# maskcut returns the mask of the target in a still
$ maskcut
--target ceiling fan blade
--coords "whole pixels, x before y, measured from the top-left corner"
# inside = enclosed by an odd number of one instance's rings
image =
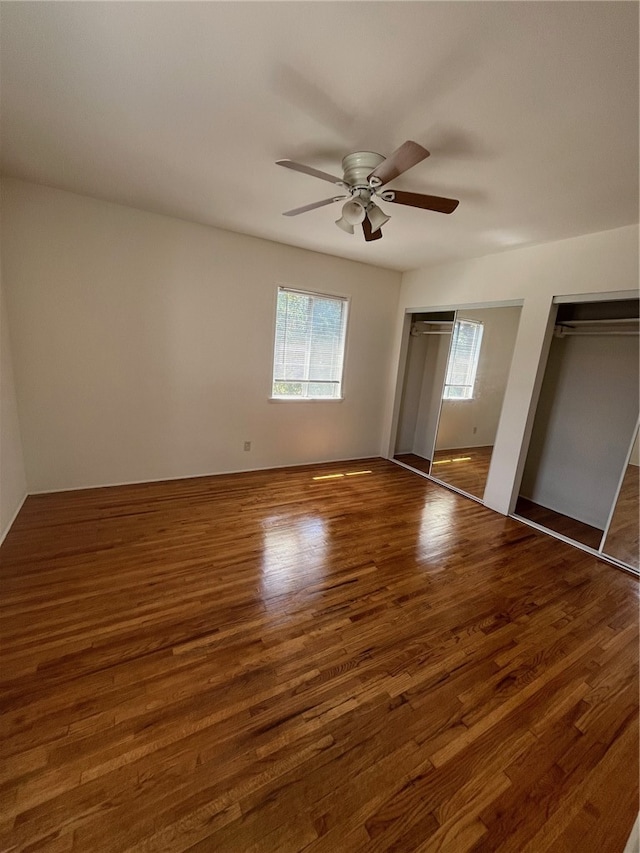
[[[415,142],[409,140],[404,143],[387,158],[368,176],[368,180],[375,179],[372,183],[376,186],[382,186],[397,177],[429,156],[430,152]]]
[[[372,226],[367,216],[362,222],[364,237],[366,242],[377,240],[382,238],[382,231],[380,227],[376,231],[372,231]]]
[[[341,200],[348,197],[343,195],[343,196],[334,197],[326,199],[313,203],[294,209],[287,211],[282,214],[285,216],[293,216],[330,204]]]
[[[393,190],[394,199],[389,198],[384,200],[391,202],[447,214],[451,213],[458,207],[459,200],[440,197],[417,193]]]
[[[276,164],[295,171],[310,175],[329,182],[333,184],[343,184],[342,179],[327,173],[287,159],[276,161]]]

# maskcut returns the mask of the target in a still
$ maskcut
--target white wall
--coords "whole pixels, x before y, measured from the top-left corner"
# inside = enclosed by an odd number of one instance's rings
[[[639,352],[637,336],[574,336],[553,340],[534,422],[520,493],[536,503],[603,530],[616,494],[638,418],[638,364]]]
[[[448,450],[458,448],[493,446],[497,430],[512,357],[521,310],[518,306],[487,309],[461,310],[457,315],[458,320],[468,319],[483,323],[483,334],[473,399],[469,400],[443,400],[436,444],[437,449]]]
[[[3,196],[3,264],[29,491],[52,490],[379,455],[382,412],[386,388],[381,380],[389,362],[400,281],[398,273],[13,180],[5,180]],[[276,291],[278,283],[351,297],[343,402],[269,402]],[[252,452],[243,452],[244,440],[253,442]]]
[[[638,226],[627,226],[622,228],[427,269],[404,273],[396,323],[396,333],[388,383],[389,393],[383,433],[383,455],[392,454],[400,400],[396,392],[398,377],[402,375],[402,333],[405,311],[447,310],[457,306],[478,306],[482,304],[524,300],[513,357],[484,498],[486,505],[503,513],[509,512],[516,497],[553,323],[553,296],[569,295],[576,298],[589,294],[614,293],[622,291],[635,295],[638,285]]]
[[[10,339],[3,291],[0,295],[0,542],[2,542],[26,496],[27,490],[15,392]]]

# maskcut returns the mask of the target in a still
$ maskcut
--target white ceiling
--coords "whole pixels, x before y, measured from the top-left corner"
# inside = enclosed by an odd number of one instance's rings
[[[633,2],[344,2],[87,3],[1,3],[3,172],[40,183],[281,242],[401,270],[617,227],[638,221],[638,4]],[[363,148],[387,155],[408,138],[423,144],[433,155],[388,186],[461,199],[459,208],[450,216],[389,204],[381,205],[392,217],[381,240],[369,244],[336,228],[339,203],[289,219],[282,212],[332,195],[331,184],[273,165],[284,157],[339,175],[342,155]]]

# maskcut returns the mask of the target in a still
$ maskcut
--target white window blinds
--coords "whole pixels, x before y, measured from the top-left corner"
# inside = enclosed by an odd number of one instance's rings
[[[274,355],[272,397],[288,399],[340,398],[342,394],[342,380],[347,312],[347,299],[279,287],[278,293]]]
[[[466,320],[457,320],[454,325],[443,396],[444,399],[472,399],[482,340],[483,326],[481,322]]]

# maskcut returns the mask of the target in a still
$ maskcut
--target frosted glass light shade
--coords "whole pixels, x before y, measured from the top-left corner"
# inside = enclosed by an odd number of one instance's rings
[[[354,227],[342,217],[334,222],[335,224],[344,231],[353,235],[354,233]]]
[[[342,217],[352,226],[363,222],[366,214],[365,205],[358,200],[353,199],[347,202],[346,202],[342,209]]]
[[[378,230],[392,218],[387,215],[376,205],[372,203],[368,209],[367,213],[373,233]]]

